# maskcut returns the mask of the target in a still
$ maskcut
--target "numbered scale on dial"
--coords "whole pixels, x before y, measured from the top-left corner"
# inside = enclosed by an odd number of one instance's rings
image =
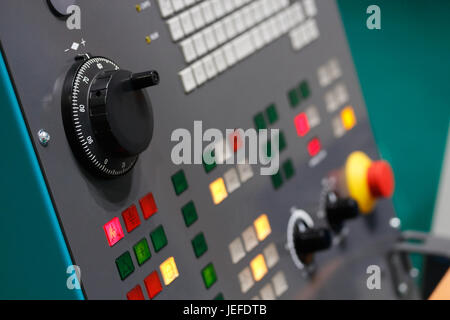
[[[67,137],[75,155],[85,167],[95,174],[105,177],[117,177],[125,174],[131,170],[137,161],[139,154],[147,149],[151,141],[153,133],[153,114],[151,102],[145,88],[159,84],[159,74],[155,71],[149,71],[141,73],[134,73],[120,69],[116,63],[104,57],[91,57],[87,54],[77,57],[75,64],[69,71],[64,84],[62,98],[62,112],[64,125]]]

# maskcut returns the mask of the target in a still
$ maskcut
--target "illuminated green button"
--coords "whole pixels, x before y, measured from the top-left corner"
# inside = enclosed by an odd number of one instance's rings
[[[195,256],[198,258],[202,256],[208,249],[206,241],[203,233],[199,233],[192,241],[192,245],[194,250]]]
[[[266,114],[270,124],[274,124],[278,119],[278,115],[275,104],[271,104],[266,110]]]
[[[183,170],[181,170],[172,176],[172,181],[175,191],[176,195],[180,195],[181,194],[186,190],[188,189],[188,184]]]
[[[127,251],[115,260],[121,280],[125,279],[135,270],[130,253]]]
[[[216,169],[216,164],[215,160],[212,164],[207,164],[205,161],[204,156],[203,159],[203,165],[206,172],[207,173],[211,172],[215,167]],[[212,150],[211,152],[211,156],[214,157],[215,155],[215,150]]]
[[[296,89],[293,89],[288,92],[288,96],[291,107],[293,107],[293,108],[298,106],[300,102],[300,100]]]
[[[283,180],[280,172],[279,172],[276,174],[271,176],[272,182],[273,185],[275,189],[279,189],[282,185],[283,184]]]
[[[292,178],[295,174],[295,170],[293,164],[291,160],[286,160],[288,161],[285,161],[282,167],[283,167],[283,171],[286,178],[287,179],[288,179]]]
[[[271,146],[272,144],[270,140],[268,142],[267,140],[266,147],[266,155],[269,160],[272,156],[272,146]]]
[[[157,252],[158,252],[167,245],[168,241],[167,240],[166,234],[165,234],[163,226],[162,225],[158,227],[150,234],[150,236],[156,253]]]
[[[283,132],[281,131],[280,130],[279,137],[279,150],[280,152],[284,150],[285,150],[286,146],[287,146],[285,136]]]
[[[193,223],[197,221],[198,217],[194,203],[191,201],[183,207],[181,208],[182,212],[185,223],[187,227],[191,226]]]
[[[302,98],[305,99],[309,98],[311,92],[310,91],[309,85],[307,81],[303,81],[300,85],[299,87],[299,91],[301,95]]]
[[[208,290],[217,280],[216,272],[212,263],[209,263],[202,271],[202,277],[205,285]]]
[[[148,244],[147,240],[144,238],[141,240],[136,244],[133,247],[138,265],[140,266],[144,263],[151,258],[151,253]]]
[[[254,118],[255,129],[256,128],[258,130],[266,129],[267,127],[264,117],[263,113],[258,113]]]
[[[224,300],[224,297],[222,293],[220,293],[213,299],[216,300]]]

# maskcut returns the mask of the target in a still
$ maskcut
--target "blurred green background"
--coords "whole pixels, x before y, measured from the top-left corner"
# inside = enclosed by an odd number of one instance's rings
[[[380,0],[376,1],[360,0],[338,0],[345,27],[378,145],[383,157],[393,165],[397,184],[394,200],[396,209],[404,230],[430,230],[434,206],[439,180],[450,118],[450,0]],[[378,5],[381,10],[381,30],[369,30],[366,26],[368,15],[366,11],[369,5]]]

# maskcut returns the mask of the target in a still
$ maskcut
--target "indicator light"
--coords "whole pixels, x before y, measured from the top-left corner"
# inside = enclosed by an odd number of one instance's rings
[[[290,179],[295,175],[295,169],[293,164],[291,160],[290,159],[286,161],[285,161],[282,166],[285,177],[289,180]]]
[[[271,104],[266,110],[266,113],[268,120],[270,124],[273,124],[278,121],[279,115],[278,117],[278,113],[276,109],[276,105],[275,104]]]
[[[152,42],[151,37],[150,36],[146,36],[145,39],[146,43],[149,44]]]
[[[140,285],[138,285],[135,287],[127,293],[127,299],[130,300],[145,300],[142,289]]]
[[[115,260],[119,273],[121,280],[123,280],[127,278],[130,274],[134,272],[135,269],[132,260],[130,253],[127,251],[124,253]]]
[[[141,223],[136,206],[132,204],[132,206],[128,208],[124,211],[122,213],[123,221],[124,219],[126,229],[128,233],[129,233],[139,226]]]
[[[283,182],[283,179],[280,172],[277,173],[271,176],[271,178],[274,189],[278,189],[282,186]]]
[[[160,269],[163,279],[164,283],[166,286],[173,282],[179,275],[179,274],[175,261],[174,257],[170,257],[160,265]]]
[[[144,263],[151,258],[151,253],[148,244],[147,240],[144,238],[141,240],[133,247],[138,265],[140,266]]]
[[[202,159],[203,161],[203,165],[206,172],[207,173],[211,172],[216,166],[217,165],[215,160],[214,161],[213,163],[209,164],[206,163],[203,155]],[[212,149],[210,155],[212,156],[210,157],[215,159],[215,149]]]
[[[250,268],[251,268],[254,279],[256,282],[260,281],[267,273],[268,271],[264,257],[262,254],[258,254],[250,263]]]
[[[222,293],[220,293],[213,299],[216,300],[224,300],[224,297]]]
[[[313,138],[308,144],[307,148],[310,155],[312,157],[316,156],[321,150],[321,143],[319,139],[320,138]]]
[[[180,195],[185,191],[188,189],[188,184],[183,170],[181,170],[172,176],[172,181],[175,191],[176,195]]]
[[[254,118],[255,129],[256,128],[258,130],[266,129],[267,127],[264,117],[263,113],[258,113]]]
[[[162,291],[162,286],[157,272],[153,271],[151,274],[144,279],[144,282],[149,298],[152,299],[158,294]]]
[[[162,225],[158,227],[150,234],[150,236],[156,253],[157,252],[158,252],[167,245],[168,241],[164,231],[164,229]]]
[[[240,134],[238,130],[235,130],[229,137],[229,142],[232,147],[232,150],[235,152],[242,148],[243,142]]]
[[[209,187],[213,200],[214,204],[217,205],[219,204],[228,197],[228,195],[223,178],[218,178],[218,179],[211,183]]]
[[[298,136],[303,137],[307,135],[310,130],[310,127],[307,115],[305,114],[307,113],[302,112],[295,117],[294,121]]]
[[[206,241],[203,233],[199,233],[192,241],[192,245],[194,250],[195,256],[198,258],[202,256],[208,249]]]
[[[346,106],[341,112],[341,120],[344,127],[347,131],[353,129],[356,124],[357,123],[356,118],[354,111],[354,109],[350,106]]]
[[[198,218],[197,212],[194,204],[193,201],[191,201],[183,207],[181,209],[186,226],[187,227],[191,226]]]
[[[309,85],[307,81],[303,81],[300,85],[299,87],[299,91],[301,96],[303,99],[307,99],[310,95],[310,89]]]
[[[254,222],[254,226],[256,231],[257,237],[259,241],[263,241],[265,239],[270,235],[271,231],[271,227],[268,218],[266,214],[262,214],[261,216],[257,218]]]
[[[140,205],[145,219],[147,220],[148,219],[158,211],[158,210],[154,197],[152,193],[150,193],[147,195],[139,200]]]
[[[212,263],[209,263],[202,271],[202,277],[205,285],[208,290],[217,280],[217,276],[214,267]]]
[[[115,217],[110,221],[103,226],[103,228],[105,232],[109,246],[111,247],[113,246],[124,237],[124,233],[122,228],[118,217]]]
[[[300,98],[299,97],[296,89],[293,89],[288,92],[288,97],[291,107],[294,108],[298,106],[300,102]]]

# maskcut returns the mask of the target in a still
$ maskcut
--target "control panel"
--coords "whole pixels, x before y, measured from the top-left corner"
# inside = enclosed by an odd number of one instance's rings
[[[87,299],[255,299],[396,298],[386,254],[398,235],[391,200],[395,186],[393,169],[378,154],[336,1],[294,0],[57,0],[39,1],[7,0],[0,5],[0,34],[2,53],[22,109],[72,261],[80,268],[82,292]],[[372,291],[367,284],[369,266],[381,268],[381,289]]]

